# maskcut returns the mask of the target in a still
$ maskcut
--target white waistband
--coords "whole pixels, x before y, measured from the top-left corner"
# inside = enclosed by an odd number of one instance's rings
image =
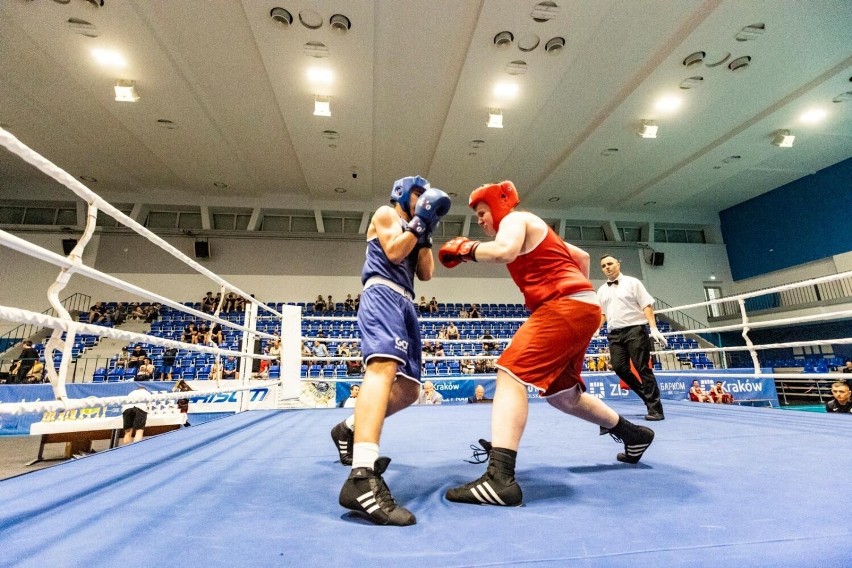
[[[411,301],[414,300],[413,294],[398,284],[392,281],[379,276],[372,276],[364,284],[364,290],[374,285],[383,285],[393,290]]]

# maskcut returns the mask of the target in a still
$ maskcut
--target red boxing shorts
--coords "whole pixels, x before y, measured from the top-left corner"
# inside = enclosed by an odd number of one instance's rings
[[[586,350],[592,337],[599,328],[601,321],[601,311],[598,305],[563,297],[548,301],[539,307],[514,335],[510,344],[497,361],[496,367],[507,372],[523,383],[538,388],[545,397],[567,390],[578,384],[584,392],[586,387],[581,377]]]

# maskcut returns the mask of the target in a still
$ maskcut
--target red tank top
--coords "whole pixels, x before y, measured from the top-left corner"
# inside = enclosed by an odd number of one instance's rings
[[[546,301],[584,291],[594,291],[592,284],[584,275],[563,240],[548,226],[546,237],[536,248],[526,254],[520,255],[513,261],[507,265],[512,278],[523,294],[528,309],[534,311]]]

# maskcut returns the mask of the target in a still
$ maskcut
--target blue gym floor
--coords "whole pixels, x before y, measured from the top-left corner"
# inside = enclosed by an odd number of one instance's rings
[[[621,446],[592,425],[559,413],[543,403],[532,403],[528,426],[519,454],[518,479],[525,493],[525,507],[503,508],[454,504],[442,498],[446,488],[478,477],[486,466],[466,463],[472,442],[489,437],[490,405],[412,407],[387,420],[381,452],[393,459],[385,478],[398,500],[414,512],[419,522],[411,527],[377,527],[349,514],[337,504],[338,491],[349,470],[338,463],[328,430],[348,414],[346,410],[255,411],[217,420],[0,482],[0,563],[4,566],[346,566],[554,566],[601,567],[744,566],[847,567],[852,565],[852,512],[848,495],[852,458],[848,416],[666,401],[667,421],[652,424],[658,436],[639,465],[623,465],[614,459]],[[618,403],[613,407],[630,419],[639,419],[640,409],[635,403]]]

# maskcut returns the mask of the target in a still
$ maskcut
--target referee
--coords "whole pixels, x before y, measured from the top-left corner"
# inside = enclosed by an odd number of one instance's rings
[[[638,279],[621,274],[620,261],[611,255],[606,255],[600,258],[601,268],[608,281],[599,288],[597,295],[602,309],[601,326],[608,321],[608,340],[612,367],[616,374],[644,401],[647,408],[646,420],[653,421],[665,420],[658,384],[652,370],[651,357],[651,337],[664,346],[668,343],[665,338],[658,330],[653,309],[653,298]],[[646,323],[650,328],[650,337],[645,327]]]

